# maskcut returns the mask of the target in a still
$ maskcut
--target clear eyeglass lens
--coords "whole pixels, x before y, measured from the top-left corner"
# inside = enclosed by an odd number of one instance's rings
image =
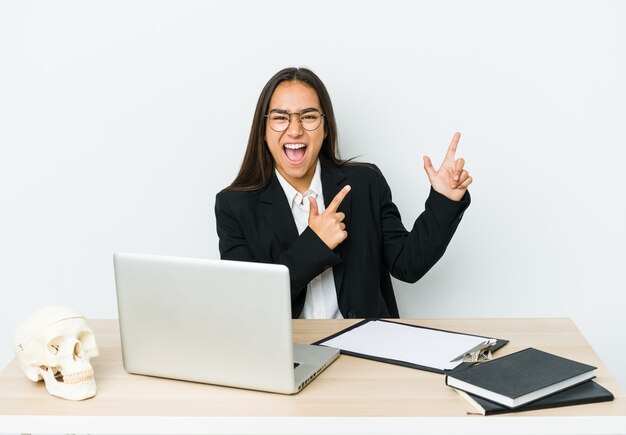
[[[300,120],[301,124],[305,130],[310,130],[308,131],[315,130],[320,124],[321,118],[321,114],[315,111],[313,112],[309,112],[305,113],[300,116]]]
[[[269,116],[269,123],[271,128],[276,131],[282,131],[286,130],[289,124],[289,115],[285,114],[277,113],[271,113]]]

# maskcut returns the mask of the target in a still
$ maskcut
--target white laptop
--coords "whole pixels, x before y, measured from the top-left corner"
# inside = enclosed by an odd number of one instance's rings
[[[124,368],[131,373],[288,394],[297,393],[339,356],[338,349],[323,346],[292,344],[292,332],[289,271],[284,265],[135,254],[118,252],[113,255]]]

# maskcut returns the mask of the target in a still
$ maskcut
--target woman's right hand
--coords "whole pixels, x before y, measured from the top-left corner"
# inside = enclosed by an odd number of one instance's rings
[[[345,225],[343,221],[345,218],[345,214],[341,212],[337,212],[338,207],[351,189],[349,185],[343,187],[341,191],[337,194],[327,208],[320,214],[318,208],[316,200],[311,196],[308,197],[310,204],[309,216],[308,221],[308,225],[317,235],[331,250],[335,248],[346,239],[348,235],[345,229]]]

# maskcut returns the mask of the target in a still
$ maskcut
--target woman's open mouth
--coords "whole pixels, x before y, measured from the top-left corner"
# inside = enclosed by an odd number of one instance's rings
[[[307,148],[306,144],[300,143],[289,143],[283,145],[283,149],[286,156],[288,160],[291,164],[298,164],[303,161],[306,154],[306,148]]]

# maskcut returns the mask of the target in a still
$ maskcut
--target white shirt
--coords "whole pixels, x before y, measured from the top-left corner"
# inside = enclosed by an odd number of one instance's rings
[[[338,307],[337,297],[332,267],[328,268],[307,284],[307,292],[304,307],[300,317],[307,319],[342,319],[343,317]],[[277,177],[284,191],[291,209],[299,235],[307,228],[310,205],[308,196],[313,196],[317,203],[320,214],[325,210],[320,172],[320,163],[318,159],[313,179],[310,188],[302,195],[295,189],[276,171]]]

